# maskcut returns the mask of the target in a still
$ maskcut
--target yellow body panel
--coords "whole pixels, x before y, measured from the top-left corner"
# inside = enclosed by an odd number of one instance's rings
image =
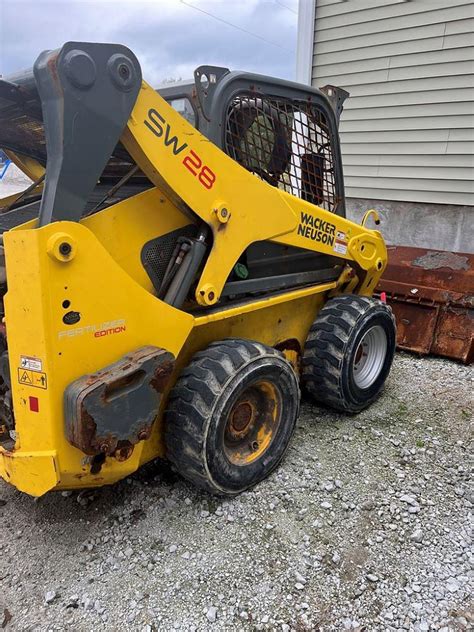
[[[66,387],[77,378],[112,363],[129,351],[148,344],[164,347],[177,356],[179,368],[186,364],[194,353],[214,340],[229,337],[244,337],[261,341],[275,346],[289,339],[296,340],[302,345],[315,314],[324,301],[324,296],[335,284],[297,290],[281,295],[197,318],[173,308],[159,300],[123,270],[89,229],[79,223],[59,222],[39,229],[14,230],[5,234],[7,269],[15,269],[5,301],[17,436],[15,450],[9,453],[0,448],[0,474],[20,489],[34,495],[42,494],[52,488],[63,489],[101,485],[114,482],[134,471],[143,463],[164,453],[161,422],[155,423],[151,438],[139,443],[128,460],[120,462],[112,458],[107,459],[99,474],[93,475],[85,455],[66,441],[63,428],[63,394]],[[17,378],[21,355],[38,358],[47,377],[47,389],[20,383]],[[48,254],[48,245],[58,234],[74,243],[75,255],[69,263],[59,262]],[[62,322],[64,300],[82,315],[79,325],[68,328]],[[94,337],[96,331],[115,325],[124,323],[125,330],[105,337]],[[39,399],[39,413],[28,409],[31,395]],[[20,265],[26,250],[31,257],[29,266]],[[35,475],[31,466],[23,465],[25,456],[34,463]],[[10,335],[10,322],[13,330],[21,329],[22,336]],[[21,461],[22,465],[14,466],[13,461]],[[36,258],[37,267],[30,262]]]
[[[214,341],[229,337],[253,339],[286,350],[294,365],[315,317],[330,295],[347,289],[370,295],[386,265],[386,248],[380,233],[356,224],[274,188],[243,169],[184,120],[144,82],[122,141],[156,187],[77,222],[55,222],[38,229],[34,221],[4,233],[8,292],[5,297],[5,312],[16,429],[16,445],[10,452],[0,448],[0,475],[23,491],[37,496],[51,489],[98,486],[115,482],[137,469],[142,463],[164,454],[162,410],[158,411],[151,436],[135,445],[131,457],[122,461],[108,457],[97,475],[91,472],[90,458],[67,441],[64,430],[63,400],[65,388],[78,378],[116,362],[127,353],[149,344],[169,350],[178,360],[170,386],[194,353]],[[236,261],[251,242],[267,239],[341,257],[355,266],[357,277],[346,267],[337,282],[292,290],[226,307],[216,306],[198,316],[173,308],[157,298],[139,257],[145,242],[192,222],[185,204],[213,229],[213,246],[197,286],[196,299],[202,306],[215,304]],[[174,153],[147,124],[150,110],[159,111],[176,136],[211,169],[216,181],[209,187],[183,165],[183,155]],[[21,356],[35,357],[41,368],[35,376],[21,371]],[[82,316],[76,325],[64,325],[63,316],[69,308]],[[61,257],[57,245],[66,239],[72,246],[71,257]],[[337,234],[344,247],[335,249]],[[105,335],[95,336],[97,331],[111,331]]]

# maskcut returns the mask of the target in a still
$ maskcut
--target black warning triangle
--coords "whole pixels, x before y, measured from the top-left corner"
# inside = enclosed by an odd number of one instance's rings
[[[27,383],[31,384],[32,382],[32,381],[27,371],[24,371],[22,375],[21,374],[20,382],[23,383]]]

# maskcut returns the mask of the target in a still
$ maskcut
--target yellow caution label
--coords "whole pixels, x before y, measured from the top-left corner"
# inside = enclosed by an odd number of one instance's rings
[[[21,384],[43,389],[47,389],[47,377],[45,372],[35,371],[27,369],[22,368],[18,368],[18,382]]]

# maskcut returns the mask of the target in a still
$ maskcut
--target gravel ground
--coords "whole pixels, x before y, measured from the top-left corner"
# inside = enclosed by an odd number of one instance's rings
[[[469,516],[473,500],[468,478],[473,369],[440,359],[422,359],[399,353],[383,397],[365,413],[349,418],[304,403],[295,437],[284,463],[272,477],[254,489],[228,502],[199,492],[161,464],[153,464],[125,482],[91,493],[52,493],[36,501],[1,483],[0,488],[0,624],[15,630],[279,630],[283,632],[311,630],[473,630],[474,614],[470,588],[474,577],[469,535]]]

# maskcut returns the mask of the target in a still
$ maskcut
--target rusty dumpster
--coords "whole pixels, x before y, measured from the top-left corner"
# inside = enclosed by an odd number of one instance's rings
[[[397,322],[397,344],[400,349],[412,351],[421,354],[434,354],[470,363],[474,360],[474,254],[456,253],[402,246],[388,246],[389,260],[388,265],[377,287],[377,295],[385,293],[387,302],[392,306]]]

